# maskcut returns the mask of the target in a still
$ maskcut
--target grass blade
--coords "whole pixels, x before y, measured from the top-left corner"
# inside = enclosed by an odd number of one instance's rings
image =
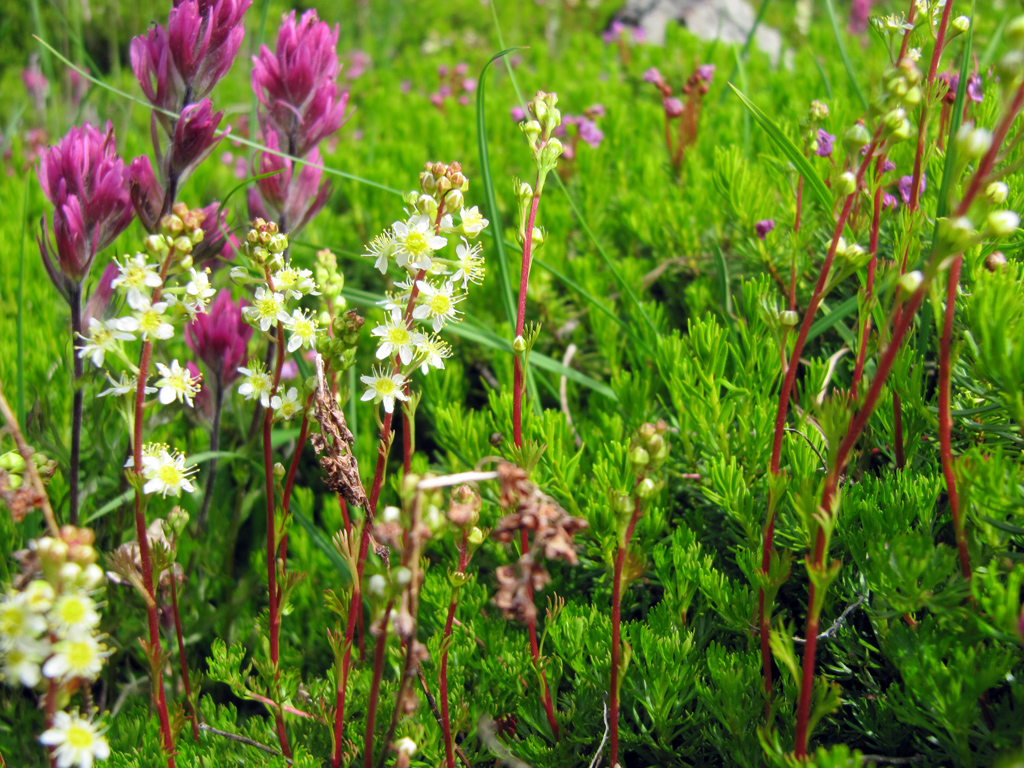
[[[730,87],[734,91],[768,136],[793,164],[804,179],[806,183],[805,189],[813,196],[825,211],[831,211],[833,206],[832,194],[808,160],[796,145],[785,134],[777,124],[754,104],[745,94],[730,83]]]
[[[742,66],[741,60],[746,58],[753,43],[757,31],[769,4],[772,0],[762,0],[748,35],[728,77],[726,79],[726,83],[731,82],[736,75],[739,67]],[[722,104],[729,92],[728,89],[723,89],[718,100],[718,104]],[[717,45],[717,37],[715,42]]]
[[[501,293],[508,321],[514,327],[517,316],[517,312],[505,249],[503,235],[490,166],[486,135],[485,112],[485,76],[490,65],[495,61],[520,48],[514,47],[503,50],[492,57],[483,67],[477,82],[477,138],[482,180],[486,202],[490,218],[490,227],[497,252],[497,269]]]
[[[858,298],[856,295],[848,298],[828,313],[814,322],[810,327],[807,338],[808,342],[835,326],[847,317],[855,313],[858,306]]]
[[[26,397],[24,369],[25,365],[24,342],[24,294],[26,261],[25,246],[28,223],[29,182],[27,178],[25,183],[20,248],[19,272],[17,295],[16,336],[16,378],[17,396],[16,405],[18,419],[22,429],[26,429]]]
[[[833,6],[833,0],[825,0],[825,5],[833,30],[837,46],[844,64],[851,85],[857,98],[865,111],[868,107],[868,104],[859,86],[842,37]]]

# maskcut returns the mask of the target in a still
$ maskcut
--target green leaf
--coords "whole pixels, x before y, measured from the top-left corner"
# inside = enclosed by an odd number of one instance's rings
[[[351,575],[348,567],[341,556],[321,530],[304,514],[296,509],[291,509],[290,514],[308,534],[313,544],[327,555],[346,583],[351,582]]]
[[[825,211],[831,211],[833,206],[832,194],[802,152],[785,134],[778,125],[755,105],[745,94],[730,83],[730,86],[773,142],[776,144],[805,180],[805,190],[811,193]]]
[[[808,333],[807,342],[815,338],[831,328],[847,317],[855,313],[858,306],[858,300],[856,295],[848,298],[835,308],[822,317],[815,321],[811,326]]]
[[[134,494],[134,489],[129,489],[116,497],[81,521],[80,525],[86,525],[105,516],[133,498]]]

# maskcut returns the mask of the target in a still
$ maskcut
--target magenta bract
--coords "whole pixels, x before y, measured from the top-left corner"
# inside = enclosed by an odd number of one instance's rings
[[[253,334],[253,329],[243,320],[242,311],[245,301],[233,302],[229,291],[221,290],[206,314],[199,314],[195,320],[186,326],[186,344],[209,368],[214,377],[219,377],[221,384],[225,387],[239,377],[237,368],[247,361],[247,345]]]

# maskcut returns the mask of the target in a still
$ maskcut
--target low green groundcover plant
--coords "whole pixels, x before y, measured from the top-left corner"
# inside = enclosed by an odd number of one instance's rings
[[[1020,765],[1024,760],[1024,273],[1021,236],[1024,19],[1011,2],[762,0],[746,42],[703,41],[672,24],[661,47],[610,2],[328,4],[298,11],[268,0],[176,0],[171,8],[32,2],[0,20],[3,135],[0,375],[0,766],[377,766]],[[778,27],[785,49],[774,63],[752,43],[759,24]]]

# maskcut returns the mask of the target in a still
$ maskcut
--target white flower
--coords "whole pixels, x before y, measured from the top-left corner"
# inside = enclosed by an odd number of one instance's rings
[[[289,317],[284,307],[284,298],[281,294],[269,291],[266,287],[261,286],[256,289],[254,303],[243,310],[247,320],[254,325],[258,325],[262,332],[267,332],[273,323],[279,322],[283,323],[288,321]]]
[[[164,498],[168,495],[178,497],[183,490],[190,493],[196,490],[188,478],[198,471],[197,466],[185,467],[185,458],[183,454],[170,451],[165,448],[156,455],[147,455],[143,457],[143,476],[147,481],[143,488],[143,493],[147,495],[158,493]]]
[[[42,614],[47,612],[52,607],[55,597],[55,592],[53,586],[48,582],[42,579],[36,579],[31,582],[21,591],[21,595],[34,612]]]
[[[97,397],[102,397],[110,395],[123,396],[136,393],[138,384],[137,376],[128,376],[125,372],[121,372],[119,380],[115,380],[108,374],[107,378],[113,387],[99,393]],[[153,387],[145,386],[145,394],[152,394],[158,391]]]
[[[419,303],[412,314],[415,319],[432,321],[433,330],[437,332],[443,327],[445,323],[457,319],[458,312],[454,306],[465,297],[463,296],[453,296],[454,285],[450,280],[440,287],[435,287],[424,281],[420,280],[416,284],[420,292]]]
[[[193,321],[196,315],[207,312],[210,299],[215,296],[216,290],[210,285],[209,276],[210,269],[198,271],[194,267],[190,269],[192,279],[186,286],[185,297],[180,303]]]
[[[127,302],[132,309],[140,310],[145,305],[149,304],[151,290],[160,286],[162,281],[155,265],[148,264],[145,254],[139,253],[132,257],[126,257],[124,263],[117,262],[119,269],[119,276],[110,283],[113,288],[119,288],[126,293]]]
[[[1014,212],[1010,210],[994,210],[989,213],[986,220],[987,228],[992,234],[998,237],[1008,236],[1014,233],[1020,224],[1020,217]]]
[[[481,255],[482,247],[477,243],[471,245],[463,238],[463,242],[456,246],[457,264],[458,268],[451,278],[453,282],[462,281],[464,290],[470,282],[478,285],[482,283],[485,275],[484,260]]]
[[[417,215],[410,218],[408,222],[395,222],[393,228],[395,235],[395,241],[398,248],[396,252],[396,263],[400,266],[408,266],[418,269],[426,269],[430,267],[432,253],[447,245],[447,239],[432,232],[429,217]]]
[[[156,385],[159,389],[159,403],[166,405],[176,400],[187,403],[190,407],[194,406],[192,398],[201,390],[201,375],[194,379],[187,368],[182,368],[175,358],[169,367],[161,363],[156,363],[156,367],[162,378],[157,380]]]
[[[425,340],[424,334],[418,332],[410,331],[402,312],[397,309],[393,309],[389,318],[385,318],[385,323],[377,325],[370,334],[381,338],[380,346],[375,356],[379,359],[384,359],[398,355],[403,365],[408,365],[412,360],[414,348]]]
[[[408,396],[402,391],[407,382],[406,378],[399,373],[387,374],[379,368],[375,368],[371,376],[360,376],[360,381],[367,386],[367,390],[361,398],[362,401],[373,400],[375,404],[383,402],[386,413],[393,413],[395,400],[408,401]]]
[[[273,275],[273,280],[275,288],[294,299],[301,299],[304,294],[320,295],[315,282],[312,278],[312,271],[303,269],[297,269],[289,265],[280,270]]]
[[[368,591],[372,594],[379,596],[383,596],[387,586],[387,582],[384,576],[377,574],[373,574],[368,581]]]
[[[461,213],[461,229],[464,234],[470,237],[475,237],[479,235],[481,231],[487,227],[489,222],[479,211],[477,205],[471,208],[463,209]]]
[[[153,338],[164,340],[171,338],[174,334],[173,326],[163,318],[169,304],[162,301],[151,305],[149,297],[141,297],[133,307],[136,311],[133,316],[123,317],[115,321],[117,330],[128,333],[140,333],[144,341]]]
[[[96,679],[100,672],[104,661],[112,652],[93,635],[87,634],[59,642],[54,647],[54,653],[41,668],[45,678],[70,680],[75,678]]]
[[[374,265],[383,275],[387,272],[389,261],[400,249],[397,245],[392,230],[388,229],[379,235],[369,244],[366,247],[367,252],[362,255],[375,259]]]
[[[299,399],[297,388],[292,386],[284,396],[278,395],[274,395],[271,399],[271,408],[281,417],[286,420],[291,420],[297,413],[301,412],[302,406]]]
[[[92,768],[95,760],[106,760],[110,755],[110,748],[106,739],[94,723],[79,716],[77,711],[71,714],[64,711],[57,711],[54,716],[52,727],[40,734],[39,741],[44,745],[53,747],[53,756],[58,768]]]
[[[446,343],[434,335],[425,339],[416,349],[417,356],[422,358],[420,365],[421,373],[425,375],[429,373],[430,367],[441,369],[445,368],[443,360],[451,356],[451,349]]]
[[[386,292],[386,299],[378,303],[387,312],[391,312],[397,310],[404,313],[409,301],[411,295],[412,283],[412,278],[405,281],[395,283],[394,288],[399,289],[399,292]]]
[[[45,639],[34,639],[25,637],[12,644],[3,654],[3,665],[0,669],[0,674],[10,685],[16,681],[25,687],[33,688],[42,680],[41,665],[43,661],[50,653],[50,642]]]
[[[49,620],[60,638],[68,638],[90,633],[100,623],[100,616],[96,608],[96,603],[88,596],[79,592],[69,592],[58,598],[49,614]]]
[[[46,630],[47,624],[45,617],[37,612],[24,593],[8,592],[0,604],[0,641],[4,644],[15,642],[22,638],[36,638]]]
[[[254,360],[249,362],[250,368],[237,368],[246,378],[239,387],[238,392],[246,399],[259,399],[264,407],[270,407],[270,399],[273,382],[269,374],[260,362]]]
[[[312,349],[319,330],[316,318],[311,314],[306,314],[300,309],[296,309],[285,323],[285,327],[290,331],[290,338],[287,345],[287,352],[291,353],[304,346]]]
[[[127,341],[135,339],[132,334],[118,330],[115,319],[102,322],[94,318],[90,318],[88,335],[78,335],[83,342],[78,351],[79,358],[89,358],[94,366],[102,368],[106,352],[112,352],[117,349],[120,341]]]
[[[416,743],[410,737],[402,737],[394,742],[394,747],[396,751],[410,757],[414,754],[417,749]]]

